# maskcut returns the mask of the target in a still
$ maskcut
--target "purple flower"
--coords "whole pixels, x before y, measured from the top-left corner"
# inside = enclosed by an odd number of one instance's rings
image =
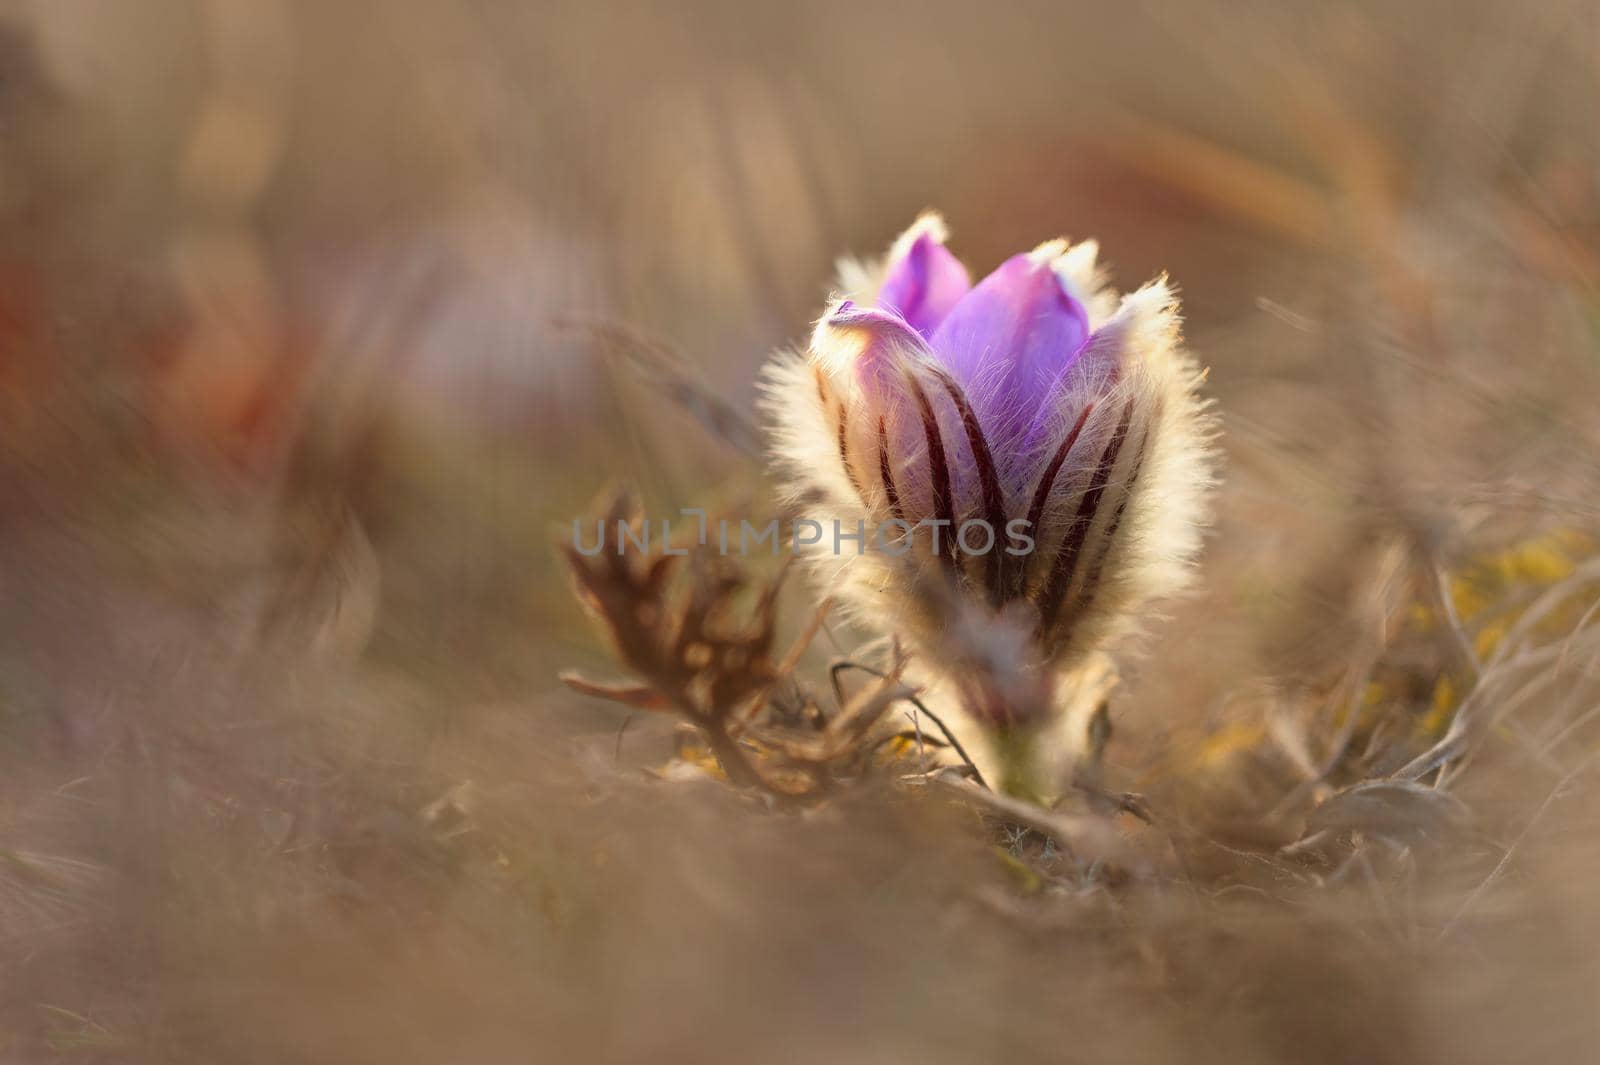
[[[1163,278],[1119,299],[1107,289],[1095,263],[1097,245],[1052,241],[1007,260],[976,284],[946,247],[943,222],[927,214],[898,240],[881,266],[847,266],[844,296],[822,316],[806,353],[781,356],[767,370],[765,401],[782,479],[808,521],[854,533],[859,523],[870,532],[865,551],[825,536],[812,556],[829,581],[858,612],[939,652],[958,611],[975,602],[992,611],[1030,611],[1035,648],[1046,662],[1064,666],[1135,626],[1139,607],[1188,583],[1212,480],[1211,421],[1197,392],[1202,375],[1180,344],[1176,301]]]
[[[944,246],[941,233],[935,226],[920,223],[907,233],[891,254],[894,270],[885,276],[877,291],[877,305],[897,314],[926,338],[931,336],[934,330],[971,288],[970,276],[965,268]]]

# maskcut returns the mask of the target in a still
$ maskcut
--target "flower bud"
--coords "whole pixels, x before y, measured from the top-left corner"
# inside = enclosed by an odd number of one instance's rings
[[[1213,481],[1213,422],[1198,391],[1203,375],[1181,345],[1177,301],[1164,277],[1120,299],[1104,285],[1093,242],[1051,241],[1009,259],[976,284],[946,247],[943,222],[931,214],[919,219],[876,268],[846,265],[846,293],[822,315],[806,352],[781,354],[765,371],[763,403],[782,484],[803,518],[885,530],[898,550],[809,556],[832,591],[868,621],[913,638],[936,664],[946,654],[960,606],[1029,617],[1034,652],[1052,669],[1065,669],[1137,626],[1144,606],[1189,584]]]

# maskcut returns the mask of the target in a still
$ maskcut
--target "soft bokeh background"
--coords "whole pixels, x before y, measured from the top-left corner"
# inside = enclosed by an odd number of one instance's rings
[[[959,253],[980,272],[1048,236],[1098,237],[1122,289],[1170,272],[1224,419],[1228,473],[1202,595],[1173,609],[1119,689],[1111,766],[1165,809],[1220,823],[1273,804],[1254,745],[1364,688],[1408,723],[1452,708],[1450,641],[1426,636],[1391,655],[1408,602],[1489,566],[1493,595],[1516,607],[1581,564],[1600,518],[1600,123],[1600,11],[1592,2],[807,4],[337,0],[39,0],[0,7],[0,1058],[19,1061],[1026,1060],[1583,1060],[1594,1051],[1596,813],[1587,763],[1594,643],[1578,640],[1507,749],[1475,766],[1482,867],[1395,894],[1360,882],[1293,907],[1252,909],[1237,900],[1029,902],[957,819],[877,792],[808,818],[758,815],[726,795],[641,780],[670,753],[669,731],[559,690],[560,667],[608,668],[550,547],[611,482],[638,484],[653,508],[766,506],[760,466],[666,398],[659,379],[594,331],[621,326],[672,350],[707,391],[746,413],[766,354],[807,334],[842,253],[876,254],[925,206],[945,212]],[[1496,599],[1462,621],[1491,654]],[[1490,903],[1469,893],[1517,841]],[[1469,934],[1438,935],[1466,899],[1481,918]]]

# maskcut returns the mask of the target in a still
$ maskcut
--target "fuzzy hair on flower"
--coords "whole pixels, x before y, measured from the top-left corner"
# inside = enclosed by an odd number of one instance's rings
[[[1094,243],[1053,240],[1007,260],[977,284],[945,245],[947,229],[938,215],[924,214],[893,246],[882,263],[842,265],[842,294],[820,318],[806,351],[779,354],[764,372],[762,401],[779,478],[799,516],[825,531],[806,556],[833,593],[867,622],[911,637],[936,661],[949,658],[951,624],[971,606],[1028,617],[1037,657],[1053,670],[1067,669],[1138,626],[1144,607],[1189,585],[1214,482],[1214,421],[1198,391],[1204,376],[1182,345],[1177,300],[1164,276],[1120,298],[1105,284]]]

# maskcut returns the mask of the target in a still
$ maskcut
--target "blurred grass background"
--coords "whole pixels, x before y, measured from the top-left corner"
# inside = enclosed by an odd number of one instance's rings
[[[672,348],[712,392],[745,410],[766,354],[805,336],[844,253],[877,254],[923,207],[939,207],[976,271],[1050,236],[1098,237],[1121,289],[1169,271],[1224,420],[1228,471],[1201,597],[1176,606],[1120,693],[1111,762],[1170,809],[1218,824],[1270,804],[1254,749],[1283,709],[1346,699],[1438,732],[1461,686],[1429,584],[1441,572],[1474,639],[1505,620],[1593,553],[1600,426],[1600,11],[1592,2],[804,4],[338,0],[39,0],[0,6],[0,863],[0,1057],[169,1061],[832,1060],[1497,1060],[1579,1060],[1592,1047],[1594,798],[1562,803],[1503,910],[1447,967],[1371,897],[1333,892],[1307,915],[1086,909],[998,918],[969,894],[1009,890],[976,842],[881,795],[807,824],[754,820],[731,799],[654,791],[614,768],[663,761],[666,735],[557,689],[556,669],[606,663],[550,548],[610,481],[638,483],[655,513],[763,499],[759,463],[714,438],[584,326],[622,324]],[[1581,728],[1541,761],[1508,754],[1477,776],[1499,845],[1597,742]],[[1594,692],[1583,670],[1539,695],[1550,721]]]

